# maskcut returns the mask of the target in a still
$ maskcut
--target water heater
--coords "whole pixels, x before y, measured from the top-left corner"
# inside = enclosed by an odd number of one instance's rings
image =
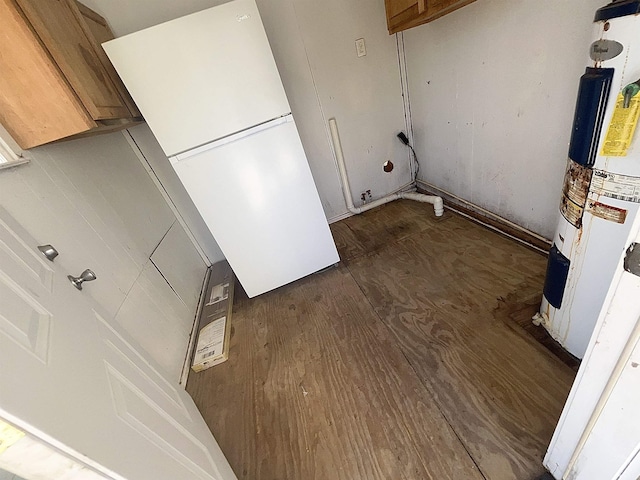
[[[635,130],[640,109],[640,0],[617,0],[596,11],[593,35],[584,75],[580,79],[578,96],[560,205],[561,216],[550,250],[540,314],[535,317],[563,347],[578,358],[583,357],[608,290],[634,219],[640,208],[640,148]]]

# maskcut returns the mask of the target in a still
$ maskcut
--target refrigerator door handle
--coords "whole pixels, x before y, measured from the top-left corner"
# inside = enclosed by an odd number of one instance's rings
[[[293,117],[291,113],[268,121],[233,134],[203,145],[178,154],[169,158],[172,165],[174,165],[182,161],[206,151],[240,140],[247,137],[284,124],[287,123],[293,122]]]

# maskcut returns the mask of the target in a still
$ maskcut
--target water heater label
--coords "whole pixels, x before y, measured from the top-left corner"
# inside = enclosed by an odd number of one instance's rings
[[[580,228],[582,223],[582,217],[584,212],[584,208],[570,201],[567,197],[563,195],[561,200],[560,211],[564,218],[571,224],[576,228]]]
[[[594,170],[592,178],[590,192],[594,194],[631,202],[640,203],[640,177],[636,177],[612,173],[600,170]]]
[[[624,106],[624,96],[620,93],[617,99],[615,108],[612,119],[609,125],[606,136],[603,143],[601,155],[606,156],[626,156],[635,132],[640,112],[640,94],[631,98],[627,107]]]
[[[611,206],[598,202],[591,202],[591,200],[588,204],[588,210],[591,214],[595,216],[606,220],[615,222],[620,224],[624,224],[626,220],[627,214],[627,210]]]

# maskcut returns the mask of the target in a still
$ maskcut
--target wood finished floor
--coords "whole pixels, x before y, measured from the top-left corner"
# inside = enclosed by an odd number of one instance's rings
[[[234,308],[230,360],[198,374],[191,372],[187,387],[240,479],[363,479],[455,479],[530,480],[544,472],[541,462],[575,373],[510,319],[540,294],[546,261],[543,256],[450,212],[436,220],[429,205],[399,201],[331,225],[342,260],[339,266],[251,300],[238,293]]]

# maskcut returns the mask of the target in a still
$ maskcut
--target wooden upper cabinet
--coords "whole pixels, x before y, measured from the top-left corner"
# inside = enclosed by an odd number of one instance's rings
[[[0,121],[21,147],[25,149],[75,135],[97,133],[126,127],[141,122],[140,114],[99,44],[114,37],[107,24],[102,17],[74,0],[0,0],[0,103]]]
[[[387,23],[389,34],[393,34],[434,20],[444,15],[475,1],[476,0],[385,0]]]
[[[89,130],[97,126],[73,91],[69,87],[63,75],[51,59],[12,0],[0,0],[0,122],[22,148],[28,148]]]
[[[106,70],[109,77],[113,82],[117,91],[120,95],[128,109],[134,117],[140,117],[141,114],[109,59],[101,45],[106,42],[115,38],[105,19],[92,10],[80,3],[74,0],[72,7],[73,11],[84,30],[87,37],[91,42],[100,62]]]

